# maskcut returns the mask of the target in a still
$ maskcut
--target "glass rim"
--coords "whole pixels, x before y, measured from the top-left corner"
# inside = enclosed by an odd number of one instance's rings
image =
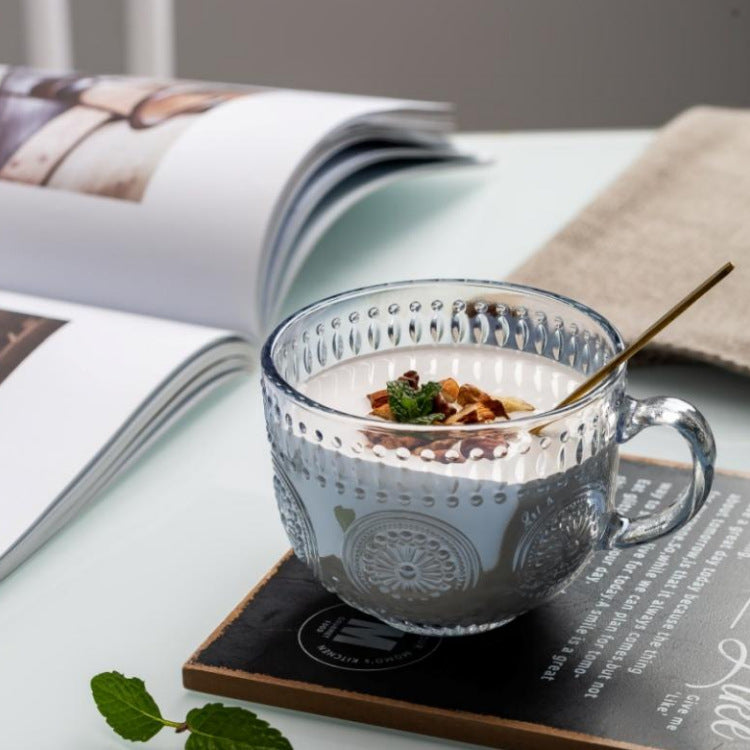
[[[369,293],[418,287],[452,285],[478,286],[497,291],[502,290],[529,294],[539,298],[563,303],[586,315],[599,324],[609,337],[616,353],[625,349],[625,342],[618,329],[602,315],[592,308],[567,296],[535,287],[507,282],[472,279],[450,278],[431,278],[425,279],[383,283],[365,286],[334,294],[304,306],[280,322],[268,336],[261,350],[261,367],[263,375],[295,402],[306,407],[348,422],[364,423],[368,428],[379,429],[385,432],[429,433],[438,432],[471,432],[492,429],[501,430],[521,428],[529,431],[539,426],[560,420],[588,406],[609,390],[625,372],[628,363],[623,363],[583,396],[567,406],[559,407],[535,414],[499,422],[445,425],[438,423],[426,425],[387,421],[366,415],[357,415],[335,409],[310,398],[292,386],[279,372],[271,355],[274,345],[287,329],[301,319],[333,303],[359,297]]]

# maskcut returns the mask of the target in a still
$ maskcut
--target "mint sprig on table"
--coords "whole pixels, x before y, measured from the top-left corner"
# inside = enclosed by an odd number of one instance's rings
[[[291,744],[281,733],[251,711],[237,707],[228,707],[218,703],[212,703],[189,711],[184,721],[178,722],[165,719],[153,698],[148,692],[143,681],[138,678],[128,678],[117,672],[106,672],[94,676],[91,681],[91,690],[97,707],[111,728],[119,735],[128,740],[145,742],[149,740],[165,727],[173,728],[176,733],[188,732],[184,750],[292,750]]]
[[[428,382],[415,389],[410,383],[402,379],[387,382],[386,387],[390,409],[393,416],[397,422],[416,424],[431,424],[446,419],[444,414],[434,412],[434,400],[443,387],[437,382]]]

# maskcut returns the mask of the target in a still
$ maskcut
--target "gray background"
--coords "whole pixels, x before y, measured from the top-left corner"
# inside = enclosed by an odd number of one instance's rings
[[[693,103],[750,105],[750,0],[422,0],[175,0],[177,72],[182,76],[306,88],[439,99],[456,102],[462,129],[501,129],[653,126]],[[125,68],[124,11],[120,0],[71,0],[75,65],[94,72],[120,72]],[[19,31],[22,0],[0,0],[0,61],[21,64],[25,59],[23,35]]]

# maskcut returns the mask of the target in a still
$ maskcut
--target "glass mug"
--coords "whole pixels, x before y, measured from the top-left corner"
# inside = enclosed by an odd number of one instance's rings
[[[625,394],[626,366],[622,366],[581,399],[564,408],[491,424],[419,425],[390,422],[346,413],[313,400],[304,393],[307,382],[328,368],[375,354],[388,358],[408,346],[418,359],[437,350],[465,361],[478,352],[519,351],[555,362],[586,376],[597,370],[625,345],[618,331],[598,313],[569,298],[528,287],[483,281],[437,280],[381,285],[348,292],[308,306],[277,326],[262,351],[262,380],[266,420],[274,467],[274,486],[281,518],[296,555],[326,588],[352,606],[402,630],[429,635],[459,635],[483,632],[504,624],[562,592],[597,550],[625,547],[657,539],[687,522],[703,506],[712,482],[716,444],[705,418],[690,404],[667,396],[638,401]],[[691,485],[674,504],[644,518],[625,518],[614,508],[619,445],[654,424],[672,426],[687,440],[694,460]],[[438,453],[425,447],[447,438],[471,449]],[[362,391],[363,413],[368,406],[364,394],[385,387],[381,381]]]

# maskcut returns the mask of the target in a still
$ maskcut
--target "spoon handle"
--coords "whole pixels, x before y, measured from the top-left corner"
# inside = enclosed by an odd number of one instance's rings
[[[733,263],[727,262],[689,293],[636,338],[632,343],[586,380],[554,408],[561,408],[574,402],[598,384],[612,372],[642,349],[648,342],[714,286],[727,276],[734,268]]]

